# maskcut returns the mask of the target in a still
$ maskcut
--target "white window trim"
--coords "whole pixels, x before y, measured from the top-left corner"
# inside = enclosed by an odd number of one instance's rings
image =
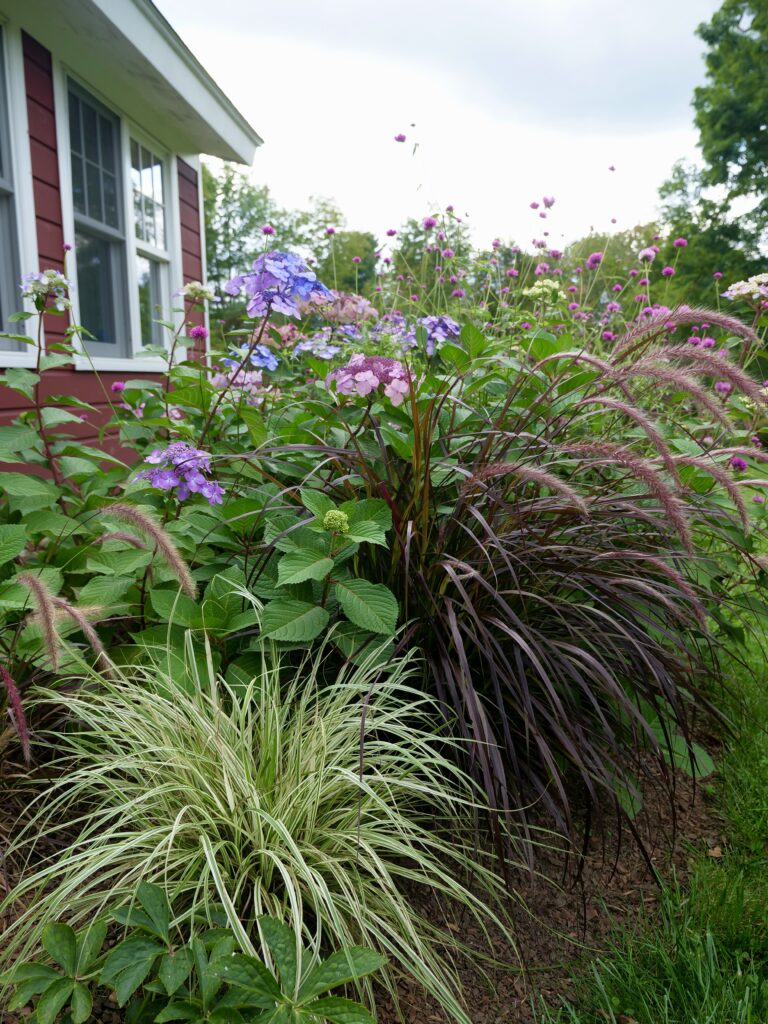
[[[37,232],[28,126],[26,86],[21,31],[18,26],[7,21],[0,15],[4,63],[6,72],[5,84],[8,96],[8,119],[10,131],[10,159],[13,178],[14,205],[17,229],[17,251],[22,275],[38,270]],[[30,345],[20,352],[0,351],[0,367],[33,367],[36,363],[36,345]],[[36,318],[15,324],[14,333],[35,337],[37,328]],[[27,312],[36,313],[34,303],[24,299],[23,307]]]
[[[121,168],[125,233],[129,327],[132,357],[89,357],[79,337],[71,339],[76,352],[74,364],[76,370],[111,372],[162,373],[168,365],[161,357],[141,355],[142,342],[141,338],[136,267],[137,241],[134,227],[131,182],[130,138],[142,142],[163,160],[163,170],[169,186],[166,207],[166,221],[170,244],[167,252],[157,251],[157,257],[168,261],[168,319],[180,326],[182,315],[171,312],[172,297],[182,286],[181,250],[175,158],[162,144],[155,140],[106,100],[80,76],[54,57],[53,64],[54,98],[56,109],[56,125],[63,225],[65,241],[75,237],[75,223],[72,188],[68,108],[68,78],[96,99],[119,119],[122,162]],[[74,323],[79,323],[79,310],[76,262],[73,258],[67,269],[74,286],[71,312]],[[139,242],[138,248],[148,248]]]

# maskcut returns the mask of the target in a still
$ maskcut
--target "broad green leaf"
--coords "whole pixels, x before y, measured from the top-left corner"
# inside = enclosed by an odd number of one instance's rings
[[[362,520],[354,523],[350,523],[349,531],[344,535],[345,539],[359,543],[366,543],[375,544],[386,547],[388,546],[384,529],[375,522]]]
[[[24,453],[38,446],[38,434],[29,427],[21,425],[0,426],[0,460],[5,461],[18,461],[9,457],[19,453]]]
[[[0,378],[0,383],[4,384],[11,389],[24,395],[32,401],[34,397],[34,389],[40,379],[38,374],[27,369],[19,368],[13,368],[6,370],[4,375]]]
[[[78,603],[82,605],[102,605],[112,609],[115,605],[120,605],[128,591],[137,581],[130,578],[106,576],[94,576],[79,590]]]
[[[41,356],[40,361],[40,370],[45,371],[54,368],[72,364],[72,356],[64,353],[55,353]]]
[[[332,954],[324,961],[317,965],[307,976],[301,986],[299,994],[300,1001],[304,1002],[349,982],[357,980],[383,968],[387,962],[386,958],[370,949],[363,947],[348,947]]]
[[[340,997],[331,996],[316,1000],[306,1007],[307,1011],[312,1013],[317,1019],[327,1021],[331,1024],[376,1024],[375,1019],[362,1004]]]
[[[216,963],[210,967],[226,983],[243,991],[248,997],[249,1005],[266,1009],[272,1007],[283,998],[282,992],[274,977],[263,963],[256,958],[240,954],[237,954],[227,960]]]
[[[33,997],[40,994],[61,977],[59,973],[49,966],[40,964],[23,965],[15,971],[8,972],[0,978],[1,983],[12,982],[16,987],[15,991],[8,1003],[8,1010],[13,1011],[23,1008]],[[34,967],[34,974],[26,970]]]
[[[192,968],[192,960],[190,951],[186,946],[172,953],[167,953],[162,957],[158,972],[158,976],[169,996],[174,994],[178,989],[188,978]]]
[[[692,777],[703,778],[713,774],[716,766],[713,760],[703,747],[696,743],[692,743],[690,751],[688,744],[683,736],[676,734],[672,737],[669,749],[662,742],[662,749],[666,760],[672,765]],[[693,759],[693,770],[691,763],[691,755]]]
[[[378,666],[382,666],[391,662],[394,649],[394,644],[390,641],[383,640],[381,635],[361,629],[349,622],[341,622],[335,628],[332,635],[333,641],[345,657],[357,665],[365,663]]]
[[[71,997],[71,1008],[72,1024],[85,1024],[90,1018],[93,1005],[93,1001],[91,993],[88,987],[81,982],[77,982],[74,986]]]
[[[278,564],[278,585],[282,586],[302,582],[306,580],[322,580],[331,572],[334,564],[333,560],[320,552],[304,549],[298,549],[283,555]]]
[[[142,569],[148,565],[152,559],[152,553],[147,550],[130,548],[122,550],[99,551],[88,557],[86,566],[89,571],[112,576],[126,576],[136,573],[137,569]]]
[[[374,584],[362,579],[351,579],[338,582],[335,586],[336,597],[344,612],[351,622],[363,629],[382,634],[391,635],[395,632],[399,610],[397,600],[389,589],[381,584]]]
[[[22,525],[9,525],[5,524],[0,526],[0,565],[3,565],[10,561],[23,551],[26,545],[27,537],[26,527]]]
[[[49,499],[53,503],[57,497],[57,488],[53,483],[33,475],[14,472],[5,472],[0,475],[0,491],[15,497],[28,498],[41,498]]]
[[[244,1019],[239,1011],[232,1007],[222,1006],[218,1006],[211,1011],[208,1017],[209,1024],[242,1024]]]
[[[64,409],[54,406],[46,406],[41,411],[41,415],[44,426],[49,428],[71,422],[82,423],[81,419],[79,415],[70,412]]]
[[[471,363],[471,357],[463,348],[453,343],[445,343],[440,346],[439,353],[441,359],[448,363],[460,372],[466,371],[469,367]]]
[[[249,434],[251,441],[256,448],[258,448],[265,444],[269,437],[269,433],[263,418],[261,414],[256,410],[247,406],[241,406],[238,413],[239,417],[245,424]]]
[[[75,933],[69,925],[58,922],[52,922],[45,926],[42,935],[42,943],[44,948],[69,976],[74,976],[77,968],[77,946]]]
[[[153,608],[162,621],[169,622],[188,628],[195,629],[202,628],[203,624],[202,611],[199,605],[189,597],[176,590],[162,590],[152,589],[149,594],[151,603]]]
[[[93,924],[83,929],[77,936],[77,974],[82,975],[88,971],[99,955],[106,936],[107,924],[104,920]]]
[[[292,929],[282,922],[268,916],[258,917],[258,924],[271,954],[280,977],[283,991],[289,998],[293,998],[297,986],[298,974],[298,956],[296,935]]]
[[[160,885],[144,881],[139,884],[137,891],[137,898],[155,926],[156,933],[167,943],[169,942],[170,909],[165,892]]]
[[[172,1002],[162,1009],[153,1019],[157,1024],[166,1024],[166,1022],[183,1021],[194,1021],[198,1019],[200,1015],[200,1011],[199,1007],[194,1006],[189,1003],[177,1002]]]
[[[82,458],[73,456],[60,456],[58,462],[63,476],[67,479],[81,480],[90,478],[99,472],[99,467],[92,462]]]
[[[70,999],[75,983],[71,978],[63,978],[48,987],[42,995],[36,1007],[36,1013],[38,1024],[53,1024],[62,1009]]]
[[[305,642],[315,639],[327,626],[329,619],[328,612],[323,608],[304,601],[280,598],[266,604],[262,617],[262,636],[277,640],[295,642]]]
[[[305,508],[309,510],[312,514],[321,519],[329,511],[333,510],[337,507],[332,500],[326,495],[319,491],[304,488],[300,490],[300,497]]]
[[[125,940],[110,951],[101,970],[100,979],[101,984],[113,985],[119,975],[138,961],[152,963],[154,959],[165,951],[163,947],[153,940],[142,936],[135,936]]]
[[[153,958],[138,959],[120,973],[114,983],[114,988],[118,1006],[122,1007],[139,988],[150,973],[154,962]]]

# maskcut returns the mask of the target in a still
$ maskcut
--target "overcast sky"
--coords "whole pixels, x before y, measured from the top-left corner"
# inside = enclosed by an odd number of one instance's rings
[[[251,171],[256,182],[267,184],[280,205],[302,206],[312,194],[335,198],[353,229],[371,229],[382,237],[386,229],[450,203],[467,216],[477,243],[487,244],[496,236],[526,244],[548,230],[552,246],[585,234],[588,230],[630,227],[653,217],[659,188],[677,158],[697,156],[690,101],[703,76],[702,44],[694,29],[719,7],[716,0],[491,0],[178,0],[154,0],[164,15],[264,140]],[[557,199],[545,221],[528,205],[546,195]],[[403,145],[392,140],[400,131],[408,137]]]

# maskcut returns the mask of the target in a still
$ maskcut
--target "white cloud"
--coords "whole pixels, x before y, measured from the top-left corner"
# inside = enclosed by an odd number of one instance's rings
[[[312,0],[287,0],[271,5],[222,0],[217,5],[187,0],[158,0],[160,9],[266,141],[255,158],[254,179],[267,184],[282,205],[302,205],[310,194],[330,195],[340,203],[351,227],[382,233],[411,215],[424,215],[432,203],[468,211],[475,238],[485,243],[497,235],[526,243],[546,229],[553,245],[596,228],[631,226],[653,217],[657,189],[677,158],[695,156],[695,136],[688,107],[693,87],[703,74],[694,27],[717,6],[716,0],[648,0],[642,7],[608,0],[510,0],[474,0],[473,4],[390,0],[384,9],[346,0],[319,4]],[[558,199],[548,221],[540,220],[527,206],[545,193]],[[392,141],[399,130],[409,135],[406,145]]]

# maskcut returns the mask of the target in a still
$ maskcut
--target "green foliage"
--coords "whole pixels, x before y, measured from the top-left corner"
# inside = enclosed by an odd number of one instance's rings
[[[42,932],[42,946],[60,970],[38,961],[17,964],[2,980],[16,988],[7,1006],[12,1011],[22,1009],[34,1000],[33,1024],[53,1024],[62,1012],[67,1024],[83,1024],[91,1018],[95,993],[103,989],[112,991],[129,1024],[158,1024],[179,1020],[197,1024],[245,1024],[249,1021],[283,1019],[294,1022],[326,1020],[333,1024],[373,1024],[373,1019],[362,1003],[325,993],[357,982],[385,966],[387,959],[361,946],[339,950],[324,960],[296,946],[296,935],[285,925],[264,915],[257,922],[274,969],[253,955],[237,952],[234,934],[225,927],[171,929],[172,914],[165,891],[158,885],[142,881],[137,888],[134,904],[111,915],[124,930],[120,939],[103,951],[108,923],[106,917],[76,933],[67,923],[49,923]]]

